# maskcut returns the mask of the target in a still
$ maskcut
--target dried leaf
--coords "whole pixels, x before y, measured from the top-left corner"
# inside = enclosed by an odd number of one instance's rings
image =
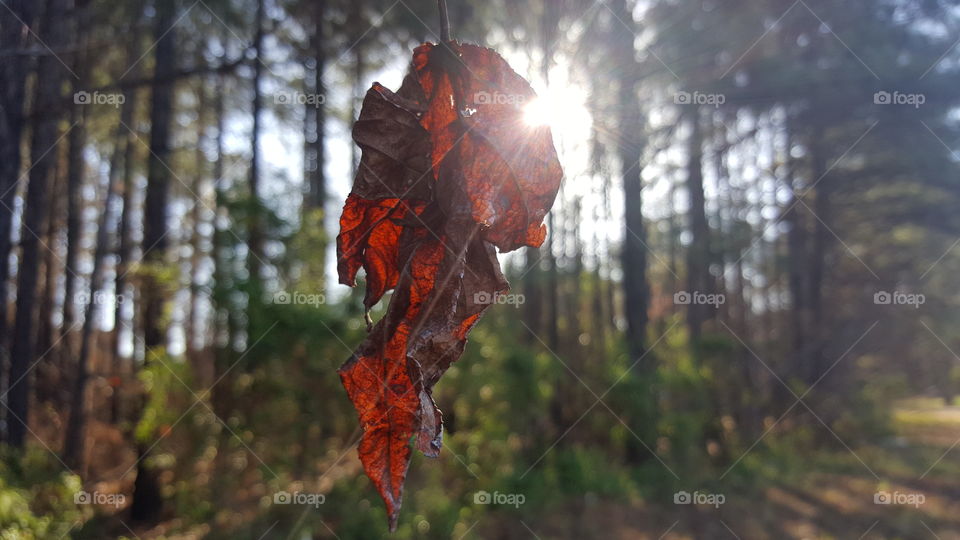
[[[556,195],[562,175],[549,128],[523,125],[522,104],[536,97],[529,85],[494,50],[452,42],[441,46],[426,43],[415,50],[410,72],[396,94],[376,82],[367,94],[352,136],[362,150],[360,167],[344,207],[338,244],[340,282],[353,286],[360,266],[366,270],[367,288],[364,303],[369,310],[391,287],[395,290],[385,314],[338,373],[357,411],[364,431],[359,448],[361,463],[386,503],[391,531],[396,527],[412,443],[427,456],[438,457],[442,442],[442,416],[431,395],[435,383],[464,350],[468,333],[495,296],[509,289],[496,257],[495,245],[501,252],[542,244],[546,233],[542,222]]]

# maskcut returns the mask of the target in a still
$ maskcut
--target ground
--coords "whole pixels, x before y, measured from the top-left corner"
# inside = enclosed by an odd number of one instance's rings
[[[472,530],[467,537],[554,538],[657,539],[672,540],[741,538],[745,540],[816,539],[960,539],[960,406],[944,406],[939,400],[912,400],[899,406],[894,413],[896,434],[875,444],[804,457],[806,470],[759,486],[752,492],[727,494],[727,501],[718,508],[707,506],[631,504],[613,505],[598,501],[514,523],[490,527],[475,535]],[[878,491],[881,496],[919,504],[876,504]]]

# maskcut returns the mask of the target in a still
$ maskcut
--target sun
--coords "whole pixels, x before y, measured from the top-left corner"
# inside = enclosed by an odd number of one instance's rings
[[[574,140],[585,137],[590,132],[591,122],[591,117],[586,105],[586,93],[578,86],[557,84],[539,92],[537,97],[523,105],[523,120],[526,125],[532,128],[546,126],[550,127],[555,137],[563,139]]]
[[[538,127],[550,125],[550,106],[546,98],[537,97],[523,107],[523,119],[525,124],[530,127]]]

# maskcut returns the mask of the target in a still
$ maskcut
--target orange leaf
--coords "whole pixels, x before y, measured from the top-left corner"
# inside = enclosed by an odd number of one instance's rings
[[[497,260],[495,247],[503,251],[542,244],[546,233],[542,222],[557,193],[562,173],[549,129],[524,126],[521,105],[535,97],[531,88],[494,50],[452,42],[444,45],[425,44],[415,49],[410,72],[396,94],[376,82],[367,94],[352,136],[362,150],[361,164],[340,220],[341,231],[337,239],[340,282],[353,286],[360,266],[366,270],[365,307],[373,307],[391,287],[395,290],[385,314],[338,373],[357,411],[364,433],[358,450],[362,465],[386,503],[391,531],[396,527],[407,469],[411,458],[411,439],[426,456],[438,457],[442,441],[442,416],[433,399],[432,389],[448,367],[462,355],[468,333],[495,296],[509,289]]]

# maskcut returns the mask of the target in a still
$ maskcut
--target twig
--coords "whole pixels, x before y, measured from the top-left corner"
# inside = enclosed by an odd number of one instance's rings
[[[441,26],[441,41],[448,42],[451,40],[450,33],[450,27],[446,3],[446,0],[438,0],[438,4]]]

